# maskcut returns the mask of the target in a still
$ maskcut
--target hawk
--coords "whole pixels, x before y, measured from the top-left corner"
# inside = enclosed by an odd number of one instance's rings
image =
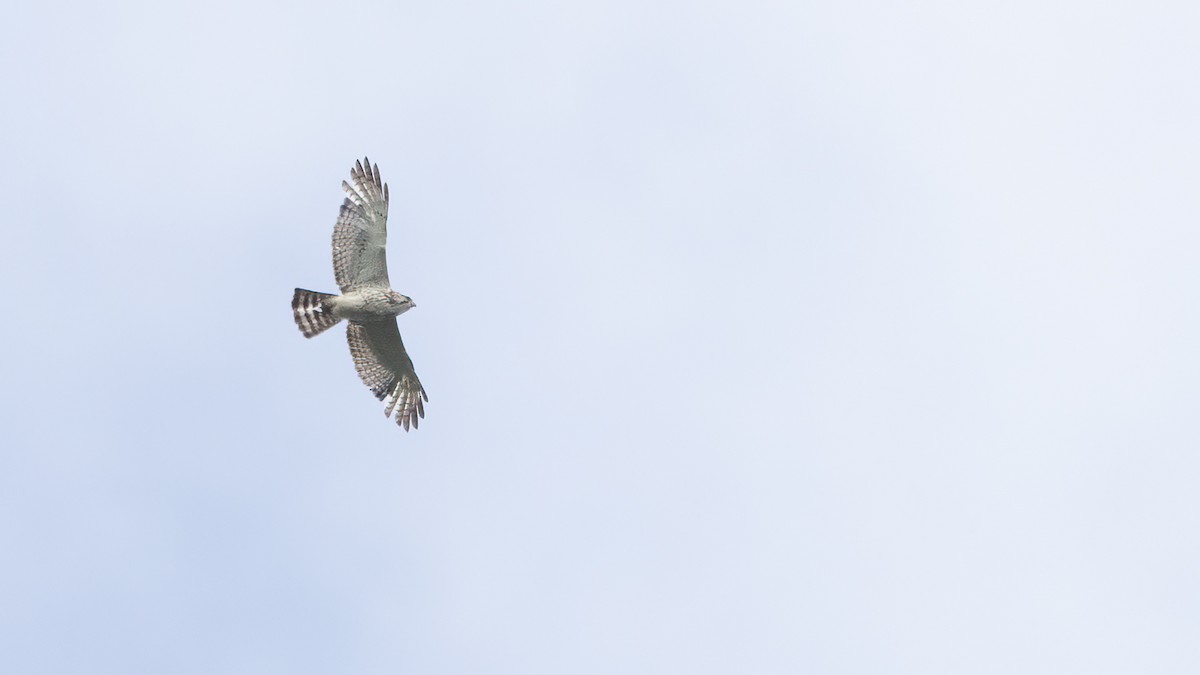
[[[296,288],[292,302],[294,320],[305,337],[312,338],[346,319],[349,347],[358,375],[378,399],[385,402],[385,414],[406,430],[418,428],[418,419],[424,417],[424,402],[428,399],[406,351],[395,318],[414,307],[413,299],[391,290],[385,258],[386,232],[389,196],[388,186],[381,182],[379,169],[365,158],[351,169],[351,183],[341,182],[348,196],[342,204],[332,237],[334,274],[342,295],[322,293]]]

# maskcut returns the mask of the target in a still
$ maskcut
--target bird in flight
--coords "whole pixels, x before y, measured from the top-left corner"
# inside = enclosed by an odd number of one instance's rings
[[[365,159],[351,168],[351,183],[343,181],[342,187],[348,196],[342,204],[332,237],[334,274],[342,295],[322,293],[296,288],[292,302],[294,320],[305,337],[312,338],[345,319],[350,351],[358,374],[378,399],[385,402],[385,416],[391,417],[407,431],[418,426],[418,419],[424,417],[424,402],[428,399],[403,344],[395,318],[414,307],[413,299],[391,290],[385,258],[386,232],[389,196],[387,184],[381,182],[379,168]]]

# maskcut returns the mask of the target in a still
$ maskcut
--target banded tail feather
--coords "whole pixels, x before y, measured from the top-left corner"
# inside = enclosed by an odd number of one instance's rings
[[[341,320],[334,315],[331,300],[336,295],[296,288],[292,303],[295,322],[306,338],[312,338],[336,324]]]

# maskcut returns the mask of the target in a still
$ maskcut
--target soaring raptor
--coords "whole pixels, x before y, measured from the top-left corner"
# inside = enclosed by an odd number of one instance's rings
[[[418,419],[424,417],[423,402],[428,400],[403,344],[395,318],[415,306],[412,299],[391,289],[385,259],[386,230],[389,196],[387,185],[381,182],[379,169],[365,158],[351,169],[352,184],[343,181],[342,188],[349,195],[342,204],[332,237],[334,274],[342,295],[327,294],[296,288],[292,303],[295,322],[306,338],[311,338],[346,319],[349,348],[358,374],[379,400],[385,401],[385,416],[395,415],[394,420],[407,431],[418,426]]]

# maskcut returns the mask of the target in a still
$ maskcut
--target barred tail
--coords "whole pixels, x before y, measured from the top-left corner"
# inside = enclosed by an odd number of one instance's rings
[[[338,323],[340,319],[334,316],[331,300],[335,295],[317,292],[296,288],[292,302],[292,306],[295,322],[306,338],[311,338],[317,335]]]

